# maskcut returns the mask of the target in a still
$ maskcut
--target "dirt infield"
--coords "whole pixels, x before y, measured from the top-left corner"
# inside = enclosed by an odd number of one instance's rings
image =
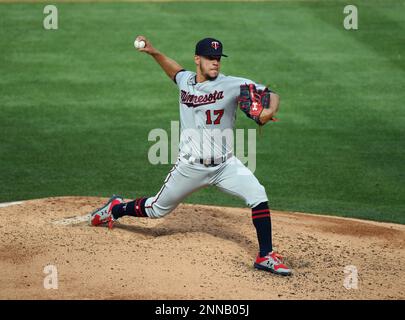
[[[293,277],[282,277],[254,270],[252,264],[257,248],[255,231],[251,221],[249,209],[228,208],[194,205],[181,205],[164,219],[157,220],[126,217],[120,220],[112,231],[102,227],[90,227],[83,217],[107,199],[76,197],[63,197],[29,201],[0,208],[1,225],[0,264],[0,299],[255,299],[405,299],[405,226],[295,213],[273,211],[272,215],[275,249],[285,256],[286,263],[294,269]],[[57,268],[58,278],[58,289],[45,289],[43,284],[45,276],[44,267],[50,264]],[[358,288],[346,289],[344,267],[354,265],[358,272]]]

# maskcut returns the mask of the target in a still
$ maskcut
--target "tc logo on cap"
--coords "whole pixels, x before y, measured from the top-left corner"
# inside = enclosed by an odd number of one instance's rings
[[[205,38],[201,40],[196,44],[195,53],[195,55],[204,56],[222,56],[226,57],[228,56],[222,53],[223,47],[222,43],[218,39],[212,38]]]
[[[215,41],[214,41],[212,42],[211,43],[211,47],[215,49],[216,51],[218,49],[220,45],[219,42]]]

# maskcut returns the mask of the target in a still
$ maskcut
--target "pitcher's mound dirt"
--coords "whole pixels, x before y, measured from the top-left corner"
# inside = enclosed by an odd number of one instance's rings
[[[293,277],[283,277],[256,270],[252,267],[257,248],[257,241],[249,209],[228,208],[197,205],[181,205],[167,217],[157,220],[126,217],[120,220],[112,231],[102,227],[92,227],[85,221],[73,217],[85,215],[108,200],[103,198],[64,197],[28,201],[12,206],[0,208],[0,271],[0,299],[405,299],[405,226],[295,213],[272,211],[274,245],[276,250],[285,256],[285,261],[294,271]],[[47,264],[57,267],[58,290],[44,288],[44,268]],[[349,281],[354,273],[344,273],[346,266],[357,267],[358,282]],[[347,276],[347,282],[353,289],[345,289],[344,282]]]

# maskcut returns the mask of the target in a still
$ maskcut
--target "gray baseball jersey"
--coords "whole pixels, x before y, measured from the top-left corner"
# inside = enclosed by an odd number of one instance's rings
[[[189,71],[181,71],[175,76],[175,81],[179,88],[180,120],[180,154],[191,154],[193,157],[203,159],[212,157],[217,158],[227,154],[233,151],[233,140],[232,136],[236,116],[237,106],[237,98],[240,92],[240,85],[254,83],[258,89],[264,89],[265,85],[257,84],[248,79],[220,74],[215,80],[210,80],[200,83],[196,83],[196,73]]]
[[[160,218],[174,210],[181,201],[193,192],[208,186],[215,186],[225,192],[236,196],[244,200],[249,207],[254,207],[263,202],[268,201],[265,189],[249,169],[243,165],[239,159],[232,155],[216,166],[210,166],[199,163],[198,159],[217,158],[233,153],[233,139],[221,139],[224,132],[233,132],[237,108],[237,97],[240,92],[240,84],[255,83],[249,79],[227,76],[221,74],[215,79],[196,84],[196,73],[188,71],[180,71],[175,77],[175,81],[179,88],[180,117],[181,129],[179,157],[175,165],[167,176],[159,192],[153,197],[148,198],[145,203],[145,211],[150,218]],[[263,85],[256,84],[257,89],[264,89]],[[189,161],[193,158],[197,161]]]

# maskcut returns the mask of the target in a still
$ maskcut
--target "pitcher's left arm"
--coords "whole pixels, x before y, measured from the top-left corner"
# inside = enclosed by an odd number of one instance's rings
[[[279,95],[273,92],[270,92],[270,101],[269,108],[264,108],[261,114],[260,115],[259,119],[262,125],[263,125],[269,121],[272,120],[274,121],[274,117],[278,111],[280,102],[280,98]]]

